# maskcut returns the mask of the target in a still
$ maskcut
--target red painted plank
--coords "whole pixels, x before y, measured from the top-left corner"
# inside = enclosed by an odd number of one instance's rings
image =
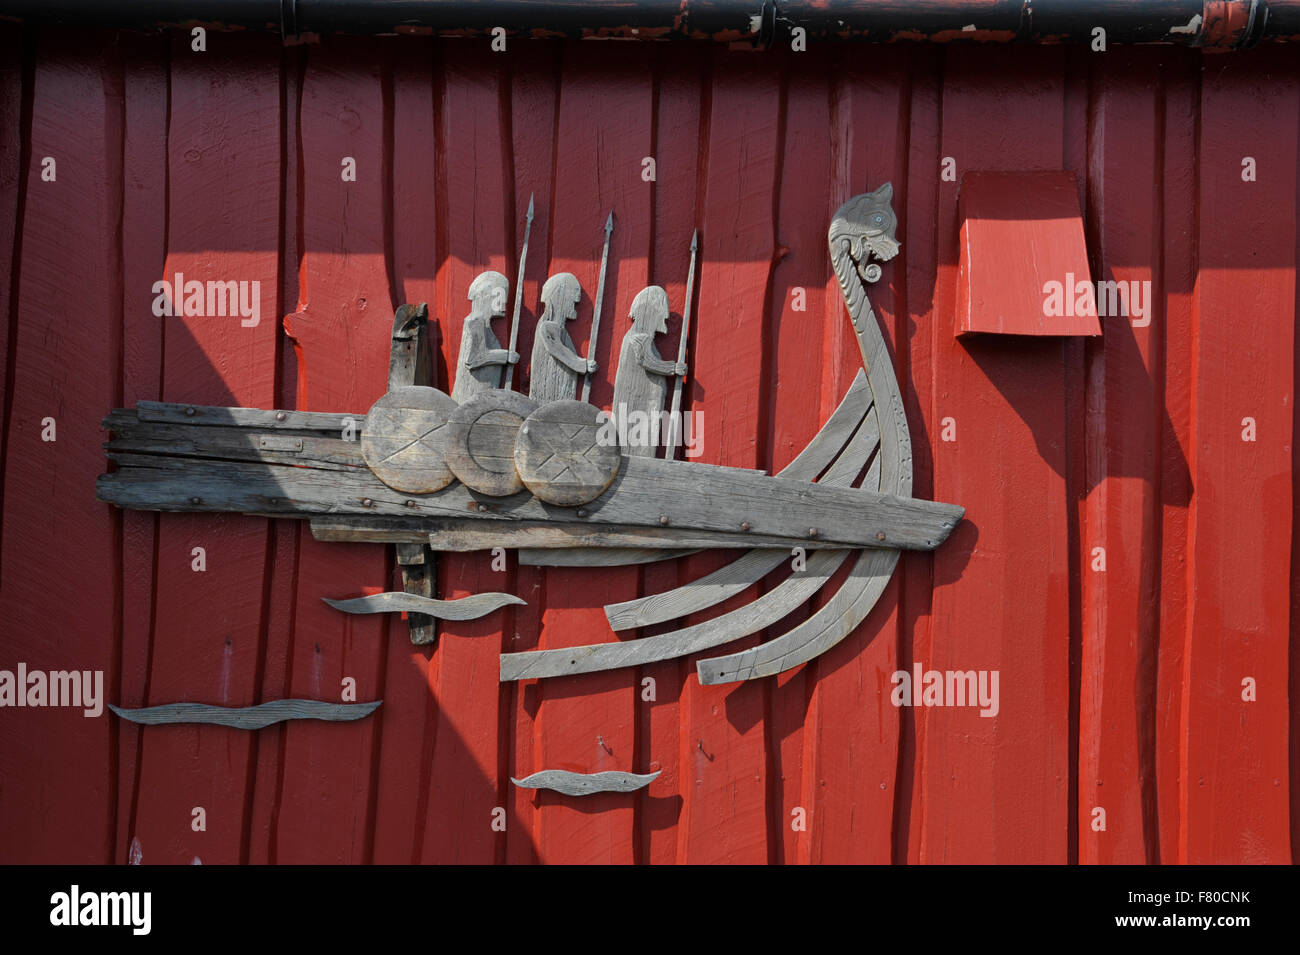
[[[1183,701],[1184,763],[1180,861],[1191,863],[1286,863],[1290,861],[1287,723],[1288,715],[1289,558],[1293,511],[1291,465],[1294,382],[1297,125],[1300,83],[1269,68],[1283,63],[1266,52],[1248,65],[1217,64],[1202,80],[1199,186],[1197,311],[1192,482],[1195,491],[1192,542],[1193,599]],[[1254,680],[1254,701],[1246,701],[1246,680]],[[1255,161],[1253,181],[1248,181],[1247,158]]]
[[[408,864],[417,861],[424,824],[434,739],[436,706],[429,679],[435,647],[411,645],[407,623],[396,614],[390,618],[384,658],[383,699],[374,829],[374,862]],[[392,261],[398,303],[426,303],[436,309],[436,275],[434,167],[430,159],[435,153],[433,62],[433,41],[413,38],[391,52],[390,96],[393,106],[390,159],[392,183],[391,205]],[[444,362],[431,362],[433,385],[449,390]],[[441,331],[432,312],[428,328],[432,354],[436,354]],[[391,589],[402,590],[400,574],[395,568]],[[435,558],[435,573],[442,568]]]
[[[188,55],[188,42],[174,42],[168,130],[168,255],[152,277],[174,283],[179,272],[188,291],[192,282],[238,282],[242,301],[251,305],[257,288],[258,315],[209,315],[205,294],[202,313],[179,315],[164,319],[163,400],[268,407],[274,396],[280,140],[278,79],[261,68],[267,42],[221,61]],[[160,519],[156,576],[156,605],[147,699],[123,697],[125,706],[187,701],[242,707],[256,702],[256,678],[262,654],[262,588],[266,557],[267,521],[236,515],[169,515]],[[147,863],[240,862],[253,744],[252,734],[220,727],[179,725],[156,728],[143,736],[131,849]],[[202,548],[206,570],[196,572],[194,548]],[[205,830],[193,815],[202,808]],[[171,302],[181,299],[173,287]]]
[[[299,409],[364,412],[386,390],[393,307],[385,253],[384,211],[384,98],[374,50],[367,44],[325,44],[310,51],[303,83],[299,130],[302,198],[300,292],[296,311],[284,321],[299,358]],[[386,713],[359,723],[298,722],[285,727],[274,836],[277,862],[338,863],[369,861],[374,747]],[[321,598],[351,596],[387,588],[390,570],[382,545],[322,543],[313,539],[306,528],[301,530],[292,642],[289,648],[289,694],[297,698],[341,701],[344,678],[354,680],[357,702],[380,698],[383,642],[388,620],[340,614],[323,603]],[[356,181],[343,181],[344,159],[356,160]]]
[[[900,716],[890,704],[890,676],[897,668],[899,633],[898,584],[892,581],[859,629],[808,666],[817,675],[803,732],[816,743],[804,773],[805,802],[810,806],[810,842],[800,860],[830,863],[887,863],[891,860]],[[835,157],[830,204],[819,209],[820,231],[808,222],[809,237],[820,232],[820,255],[827,261],[825,234],[830,215],[849,197],[894,181],[896,213],[904,211],[906,172],[905,83],[899,80],[906,61],[893,50],[867,68],[846,69],[830,117],[832,142],[870,143],[870,147],[842,151]],[[878,320],[896,358],[900,386],[909,389],[904,345],[897,334],[898,315],[906,313],[906,271],[911,241],[900,228],[898,236],[905,246],[897,259],[885,267],[885,278],[869,291]],[[826,294],[825,323],[838,325],[834,348],[848,348],[848,357],[822,363],[838,370],[837,395],[842,395],[861,367],[860,351],[852,335],[841,333],[851,328],[837,279],[832,278]],[[824,600],[840,583],[836,577],[817,599]]]
[[[913,660],[925,670],[998,672],[999,713],[981,717],[979,707],[935,707],[915,716],[926,724],[920,757],[925,791],[919,859],[924,862],[1064,862],[1067,854],[1068,763],[1068,556],[1064,469],[1064,366],[1060,342],[1024,340],[944,341],[942,335],[935,345],[936,423],[930,435],[935,461],[935,498],[966,505],[966,520],[935,554],[934,632],[930,658]],[[955,47],[946,51],[942,154],[953,157],[958,169],[1054,169],[1062,165],[1062,53],[1051,49],[1026,50],[1015,66]],[[935,295],[937,302],[955,301],[957,221],[954,183],[941,182],[938,216],[941,256]],[[952,419],[956,441],[943,440],[944,419]]]
[[[560,84],[556,135],[563,148],[557,153],[551,209],[551,254],[548,273],[572,272],[582,285],[584,295],[570,333],[580,354],[588,354],[606,216],[613,209],[615,220],[596,358],[600,366],[593,378],[591,403],[609,408],[618,355],[632,300],[649,282],[651,184],[642,179],[642,158],[652,155],[653,104],[650,50],[608,48],[584,54],[579,62],[566,61]],[[538,767],[589,773],[613,770],[641,773],[635,745],[636,671],[622,670],[545,681],[538,689],[535,762]],[[633,861],[635,796],[614,793],[593,795],[580,800],[545,791],[537,793],[539,856],[544,863],[629,863]],[[544,573],[540,646],[549,649],[613,640],[602,606],[636,597],[639,572],[634,568],[551,568]],[[590,116],[602,116],[600,127],[590,122]]]
[[[662,48],[658,65],[655,153],[657,178],[654,187],[654,242],[651,255],[652,281],[666,290],[670,305],[669,331],[659,339],[661,355],[678,354],[690,259],[689,237],[698,224],[701,154],[701,109],[708,90],[704,83],[707,60],[702,51],[680,46]],[[641,667],[637,675],[638,745],[644,772],[661,772],[653,785],[640,793],[638,811],[639,862],[665,865],[678,861],[677,828],[682,809],[681,693],[688,665],[681,660],[672,660]],[[682,560],[644,564],[642,593],[658,593],[673,589],[689,579]],[[671,630],[678,624],[671,622],[641,631],[646,636]]]
[[[124,183],[122,221],[123,284],[121,397],[114,403],[129,407],[141,400],[160,400],[163,356],[167,318],[153,315],[153,285],[165,259],[165,231],[157,226],[166,219],[168,96],[167,40],[158,37],[124,40]],[[120,687],[115,688],[114,700],[145,700],[154,635],[154,600],[158,515],[146,512],[122,511],[122,642]],[[137,809],[139,754],[147,729],[121,720],[118,727],[118,806],[114,861],[126,861]]]
[[[934,445],[936,380],[934,354],[941,336],[948,337],[947,323],[941,316],[948,303],[938,303],[934,295],[938,251],[936,209],[943,184],[935,171],[941,168],[941,116],[940,51],[930,49],[926,58],[911,57],[913,73],[906,105],[908,154],[905,187],[895,200],[906,273],[906,298],[909,329],[907,355],[911,374],[899,376],[912,440],[914,497],[934,500]],[[922,829],[924,788],[918,754],[924,750],[924,715],[911,708],[899,708],[900,755],[895,797],[895,834],[893,862],[919,862]],[[902,619],[896,669],[911,673],[914,660],[932,659],[932,592],[935,562],[930,555],[907,551],[894,574],[900,578]]]
[[[774,267],[767,333],[772,352],[767,418],[770,423],[764,465],[769,473],[777,473],[794,459],[821,427],[825,324],[840,319],[838,283],[832,284],[825,237],[832,206],[830,97],[824,64],[798,71],[788,79],[784,95],[785,117],[777,211],[778,259]],[[777,796],[771,808],[778,862],[807,861],[820,819],[816,785],[810,786],[804,770],[816,765],[817,736],[806,732],[810,698],[818,673],[817,662],[772,680],[768,747],[772,754]],[[773,638],[807,618],[806,605],[766,633]],[[786,72],[805,65],[806,59],[793,53],[786,56]]]
[[[780,153],[780,91],[777,76],[748,57],[720,52],[714,58],[703,197],[698,308],[691,371],[689,407],[705,417],[701,462],[752,468],[761,467],[767,369],[764,337],[755,324],[765,313],[776,244],[773,196]],[[769,688],[764,681],[750,681],[738,686],[699,686],[692,659],[682,694],[681,785],[684,802],[679,833],[679,862],[765,863],[776,851],[769,830],[766,718]],[[710,571],[728,555],[688,558],[686,576],[692,580]],[[717,608],[723,613],[757,596],[753,588]]]
[[[1159,163],[1154,61],[1127,51],[1119,54],[1124,67],[1102,78],[1094,89],[1089,186],[1090,231],[1097,251],[1097,282],[1117,282],[1130,293],[1128,314],[1106,314],[1100,321],[1106,337],[1089,353],[1086,410],[1086,501],[1080,539],[1082,578],[1082,651],[1079,731],[1078,859],[1083,863],[1136,864],[1154,860],[1154,769],[1151,750],[1154,737],[1155,660],[1159,555],[1156,549],[1157,461],[1149,450],[1158,443],[1162,416],[1157,347],[1166,327],[1152,294],[1164,285],[1159,269],[1160,207],[1149,199]],[[1099,311],[1110,312],[1109,294],[1099,294]]]
[[[1191,51],[1169,50],[1162,55],[1164,163],[1162,174],[1164,247],[1162,251],[1164,326],[1163,404],[1165,415],[1160,437],[1160,496],[1162,508],[1160,534],[1160,629],[1157,668],[1155,764],[1159,846],[1158,861],[1167,864],[1178,862],[1183,770],[1181,754],[1183,672],[1190,609],[1188,548],[1192,489],[1188,461],[1191,452],[1192,356],[1194,347],[1196,258],[1195,239],[1197,149],[1195,140],[1199,107],[1199,61]]]
[[[100,713],[87,718],[85,706],[50,706],[50,696],[22,687],[32,708],[5,709],[0,732],[0,855],[5,863],[108,863],[114,836],[111,736],[116,732],[105,704],[117,678],[116,579],[120,570],[112,511],[88,491],[104,468],[99,421],[118,392],[117,369],[96,344],[118,341],[121,294],[119,251],[114,240],[120,195],[120,75],[99,38],[64,33],[39,43],[32,93],[32,119],[17,274],[17,319],[7,418],[4,422],[3,537],[0,546],[0,599],[5,607],[3,627],[4,669],[13,675],[22,663],[31,672],[88,671],[101,674]],[[44,157],[55,160],[56,180],[43,181]]]
[[[540,293],[550,259],[550,202],[554,173],[559,47],[542,47],[531,44],[512,52],[511,123],[514,195],[517,209],[526,209],[527,195],[542,197],[536,208],[522,302],[518,352],[522,355],[531,355],[533,331],[539,311]],[[509,751],[504,753],[509,773],[518,779],[540,770],[536,730],[539,685],[513,683],[505,688],[509,696]],[[514,592],[528,603],[514,608],[514,627],[505,640],[506,649],[522,651],[538,648],[544,602],[544,570],[517,564],[513,551],[508,558],[514,565]],[[513,864],[534,864],[539,861],[537,833],[540,811],[534,791],[508,785],[506,801],[511,818],[506,837],[506,862]],[[521,381],[528,370],[524,367],[518,370]]]
[[[430,784],[420,861],[427,863],[490,863],[504,858],[506,834],[493,828],[494,810],[508,805],[499,750],[503,692],[499,684],[499,653],[512,619],[508,609],[475,621],[443,622],[429,677],[437,702]],[[489,268],[512,277],[517,266],[517,249],[512,245],[507,196],[508,158],[502,140],[502,65],[487,52],[486,42],[472,41],[470,46],[450,42],[443,47],[443,90],[435,165],[444,178],[439,182],[438,231],[439,265],[436,315],[444,328],[444,353],[450,363],[459,352],[461,322],[468,311],[467,290],[476,275]],[[508,590],[487,553],[449,555],[439,560],[443,599],[457,599],[478,592]]]

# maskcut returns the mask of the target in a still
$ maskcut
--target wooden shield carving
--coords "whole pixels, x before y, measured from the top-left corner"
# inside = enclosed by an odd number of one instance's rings
[[[450,416],[447,437],[447,462],[453,474],[471,490],[494,496],[506,496],[520,492],[525,487],[515,468],[514,449],[517,434],[524,421],[539,406],[536,402],[516,392],[500,389],[481,393],[457,408]]]
[[[452,482],[454,476],[446,462],[446,430],[449,418],[458,406],[449,396],[437,389],[425,386],[401,386],[391,390],[376,401],[367,414],[361,440],[362,455],[369,468],[388,487],[408,493],[425,494],[440,490]]]
[[[601,495],[610,485],[619,470],[620,453],[616,440],[608,441],[609,428],[604,414],[586,402],[570,400],[548,403],[531,414],[520,429],[514,448],[515,466],[522,481],[539,499],[557,505],[574,506],[590,502]]]

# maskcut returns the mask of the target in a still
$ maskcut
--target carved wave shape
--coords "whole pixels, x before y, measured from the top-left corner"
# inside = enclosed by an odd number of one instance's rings
[[[420,613],[440,619],[458,621],[477,619],[508,605],[526,605],[526,601],[514,595],[505,593],[481,593],[454,600],[441,600],[400,592],[389,592],[362,597],[342,600],[322,598],[329,606],[346,613],[365,614],[389,612]]]
[[[199,723],[220,725],[247,730],[259,729],[283,721],[309,719],[332,721],[353,721],[366,717],[382,704],[382,700],[352,704],[342,704],[311,700],[288,699],[272,701],[253,706],[236,708],[196,703],[171,703],[136,709],[119,707],[109,703],[109,709],[123,719],[143,725],[186,723]]]
[[[605,771],[592,774],[585,774],[562,770],[542,770],[520,780],[512,777],[512,782],[521,788],[547,789],[571,796],[583,796],[601,792],[631,792],[644,788],[660,775],[662,770],[643,775],[620,771]]]

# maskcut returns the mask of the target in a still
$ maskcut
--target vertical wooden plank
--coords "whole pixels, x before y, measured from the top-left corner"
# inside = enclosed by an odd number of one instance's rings
[[[1201,88],[1197,310],[1193,446],[1192,605],[1183,702],[1184,763],[1180,861],[1191,863],[1288,863],[1290,859],[1288,747],[1284,730],[1288,720],[1289,562],[1292,530],[1291,443],[1293,437],[1297,130],[1300,82],[1283,72],[1274,51],[1262,51],[1248,63],[1217,59],[1206,66]],[[1252,701],[1246,681],[1255,683]]]
[[[788,76],[782,104],[784,123],[776,215],[777,241],[768,324],[772,353],[767,415],[770,427],[764,468],[774,475],[796,457],[821,426],[825,323],[838,317],[829,306],[838,299],[838,288],[831,288],[825,236],[832,208],[830,81],[827,62],[809,64],[807,58],[792,53],[785,56],[783,73]],[[777,862],[807,861],[819,817],[815,785],[810,791],[804,770],[816,764],[817,733],[807,733],[810,697],[816,685],[817,662],[777,677],[771,688],[770,741],[777,796],[771,808]],[[807,617],[806,605],[768,632],[773,638]]]
[[[173,42],[168,135],[167,257],[156,277],[173,284],[180,273],[185,295],[173,288],[169,299],[186,304],[186,314],[164,319],[163,400],[267,407],[273,399],[278,278],[280,121],[278,77],[263,70],[271,42],[252,37],[220,60],[192,56],[186,39]],[[256,702],[256,679],[262,652],[262,604],[268,522],[251,517],[176,514],[160,518],[156,576],[156,618],[146,698],[123,698],[128,707],[184,700],[242,707]],[[240,862],[253,746],[251,734],[213,726],[176,725],[143,735],[136,813],[128,852],[147,863]],[[202,286],[202,314],[191,314],[199,299],[190,283],[235,282],[250,306],[257,289],[257,316],[208,314],[206,285]],[[206,829],[196,830],[195,810],[202,808]]]
[[[112,511],[87,492],[103,469],[99,420],[118,391],[115,355],[121,307],[120,252],[113,237],[121,203],[121,78],[101,38],[65,33],[37,44],[28,161],[16,286],[17,322],[4,430],[3,537],[0,543],[0,599],[4,602],[6,670],[99,672],[101,708],[117,679],[116,578],[119,568]],[[43,862],[101,864],[109,862],[114,830],[110,715],[106,708],[88,718],[86,706],[49,706],[49,695],[23,687],[30,708],[6,709],[0,730],[0,855],[10,864]],[[38,599],[67,578],[70,563],[77,565],[76,599]],[[55,159],[57,179],[43,180],[44,157]]]
[[[386,203],[391,225],[392,266],[397,304],[426,302],[430,305],[428,336],[431,357],[445,331],[436,314],[435,276],[436,272],[434,174],[434,40],[407,37],[387,55],[392,113],[387,157],[392,186]],[[383,711],[379,750],[374,831],[374,861],[378,863],[409,864],[417,861],[425,819],[434,735],[435,703],[429,679],[435,646],[411,644],[406,620],[394,614],[389,620],[387,647],[384,652]],[[445,364],[435,361],[430,364],[432,385],[450,390]],[[402,590],[399,573],[389,589]],[[435,576],[443,562],[434,558]]]
[[[616,222],[611,242],[604,308],[596,350],[599,369],[593,377],[591,402],[609,408],[617,359],[631,301],[649,281],[651,188],[641,177],[642,159],[652,154],[653,106],[650,49],[640,46],[626,49],[567,47],[559,91],[558,142],[552,205],[550,275],[571,271],[585,292],[570,333],[580,354],[587,354],[607,215],[613,209]],[[547,681],[540,688],[536,730],[537,764],[587,773],[615,770],[644,772],[635,762],[635,671],[626,669]],[[557,793],[537,792],[539,854],[545,863],[632,863],[636,796],[604,792],[576,802]],[[549,649],[614,640],[602,607],[637,596],[638,570],[634,568],[548,568],[544,574],[545,607],[541,620],[541,647]]]
[[[925,792],[919,859],[924,862],[1064,862],[1068,851],[1068,552],[1064,486],[1064,372],[1062,344],[1052,341],[957,341],[949,337],[950,317],[940,330],[935,351],[936,419],[953,418],[957,440],[935,442],[935,498],[966,505],[966,520],[935,555],[934,632],[930,658],[913,661],[924,669],[998,672],[1000,708],[997,716],[981,717],[979,707],[936,707],[924,713],[925,739],[920,755]],[[1062,52],[1055,49],[1024,50],[1012,65],[969,50],[949,48],[944,76],[942,156],[953,156],[958,172],[982,169],[1057,169],[1062,165]],[[938,303],[952,303],[957,253],[956,189],[941,189],[938,217],[941,255],[935,294]]]
[[[300,181],[302,174],[300,129],[302,84],[307,54],[307,47],[287,47],[281,50],[277,61],[280,83],[280,129],[281,169],[279,306],[273,317],[278,320],[299,297],[302,254]],[[311,532],[298,520],[271,521],[264,651],[259,679],[259,696],[261,700],[289,699],[300,537]],[[276,831],[279,817],[287,724],[277,724],[258,731],[251,808],[247,816],[244,863],[267,864],[277,861]],[[275,408],[294,408],[298,393],[297,357],[286,336],[278,333]]]
[[[533,335],[540,309],[540,289],[546,279],[551,247],[551,197],[553,185],[561,45],[527,45],[515,48],[511,55],[510,109],[513,186],[517,209],[526,209],[527,196],[536,196],[534,224],[526,266],[518,348],[520,355],[531,355]],[[506,754],[510,774],[518,779],[542,769],[536,731],[540,684],[511,683],[506,689],[509,694],[511,722],[509,728],[511,751]],[[544,597],[544,570],[516,564],[514,592],[528,603],[514,608],[514,629],[506,635],[505,649],[522,651],[538,648]],[[539,860],[537,834],[541,809],[534,791],[509,785],[507,799],[510,815],[506,859],[511,864],[536,864]],[[526,380],[527,366],[517,369],[517,380]]]
[[[1151,198],[1151,184],[1160,174],[1155,90],[1158,66],[1147,52],[1126,50],[1110,57],[1094,88],[1088,186],[1088,230],[1094,252],[1093,273],[1098,282],[1120,282],[1129,315],[1113,313],[1114,299],[1104,291],[1097,296],[1104,338],[1091,344],[1086,406],[1086,499],[1080,544],[1082,575],[1082,649],[1079,736],[1078,852],[1081,863],[1134,864],[1149,861],[1148,846],[1155,846],[1153,758],[1158,566],[1156,527],[1157,460],[1149,450],[1159,442],[1161,396],[1155,371],[1156,343],[1166,327],[1152,297],[1161,284],[1158,266],[1161,209]]]
[[[665,289],[670,302],[669,332],[660,338],[662,355],[678,353],[690,260],[689,238],[698,224],[701,165],[707,161],[701,137],[701,114],[708,91],[709,50],[692,45],[672,45],[659,51],[655,141],[654,227],[651,281]],[[657,865],[677,862],[678,826],[683,804],[681,697],[687,663],[672,659],[641,668],[637,678],[638,748],[643,764],[641,772],[661,772],[654,785],[640,792],[638,812],[639,861]],[[643,593],[661,593],[686,582],[682,560],[649,563],[642,568]],[[642,631],[646,636],[678,626],[672,622]],[[653,700],[644,699],[646,689],[653,689]],[[688,387],[694,369],[688,368]]]
[[[364,412],[386,389],[393,310],[384,235],[385,102],[375,45],[329,43],[309,51],[303,83],[300,116],[302,253],[299,304],[284,324],[299,356],[299,409]],[[361,723],[295,722],[284,729],[275,833],[277,862],[342,863],[370,861],[369,809],[374,795],[372,758],[385,713],[383,706],[375,717]],[[320,599],[386,590],[389,576],[383,545],[321,543],[301,533],[293,635],[289,650],[289,694],[295,697],[339,701],[345,679],[354,680],[357,702],[380,698],[383,642],[388,620],[339,614]],[[343,181],[344,159],[355,159],[356,181]]]
[[[887,863],[891,860],[900,717],[890,703],[890,676],[897,668],[899,628],[897,582],[891,582],[870,614],[855,632],[808,666],[818,677],[812,690],[806,734],[817,742],[805,770],[804,799],[812,805],[806,860],[820,862]],[[835,108],[827,119],[832,125],[832,141],[852,144],[834,157],[833,197],[821,211],[821,245],[824,258],[826,222],[844,200],[888,181],[895,183],[895,209],[901,213],[907,192],[906,95],[905,58],[891,49],[865,69],[848,65],[837,88]],[[887,341],[892,347],[901,388],[909,391],[912,385],[906,372],[906,345],[896,333],[897,316],[907,314],[906,281],[910,240],[900,228],[898,235],[904,246],[898,258],[885,267],[888,284],[878,283],[869,294]],[[837,369],[836,396],[841,396],[862,365],[837,280],[831,280],[823,320],[839,327],[828,339],[835,356],[822,357],[822,366]],[[838,577],[818,597],[824,599],[838,583]]]
[[[1164,308],[1163,403],[1165,414],[1160,437],[1161,560],[1160,589],[1160,639],[1157,664],[1156,772],[1159,863],[1176,863],[1180,856],[1183,668],[1189,630],[1189,534],[1192,488],[1188,463],[1192,445],[1192,355],[1195,343],[1196,218],[1198,201],[1196,132],[1199,112],[1199,56],[1190,50],[1162,50],[1161,67],[1163,102],[1163,167],[1161,180],[1163,220],[1162,278],[1163,294],[1156,293]]]
[[[934,500],[934,448],[937,442],[935,351],[948,331],[942,310],[951,304],[935,300],[935,288],[939,250],[937,212],[941,191],[956,192],[956,183],[941,180],[940,73],[943,52],[931,48],[925,57],[913,56],[907,111],[909,121],[906,190],[895,201],[906,272],[906,313],[910,324],[907,348],[910,376],[899,375],[912,440],[914,497]],[[924,712],[900,707],[900,755],[895,804],[895,862],[919,862],[924,788],[918,754],[924,750]],[[897,668],[911,674],[914,660],[932,659],[932,597],[934,562],[932,555],[907,552],[895,573],[902,575],[902,629]]]
[[[437,278],[437,315],[446,325],[444,352],[451,362],[459,352],[460,326],[468,309],[467,290],[476,275],[489,268],[512,277],[518,264],[510,226],[508,153],[504,134],[501,62],[488,51],[487,41],[476,40],[444,44],[442,108],[435,162],[445,178],[437,185],[441,198],[437,217],[440,260]],[[430,672],[437,704],[434,748],[420,862],[487,864],[505,857],[505,833],[492,828],[494,809],[507,806],[500,761],[501,690],[498,657],[513,620],[508,609],[475,621],[443,621]],[[504,590],[500,573],[492,571],[489,553],[449,555],[440,560],[443,599],[457,599],[477,592]]]
[[[747,56],[716,51],[713,69],[708,134],[708,161],[701,214],[701,259],[695,349],[688,407],[705,416],[701,462],[753,468],[761,464],[767,381],[766,338],[755,324],[765,314],[776,245],[773,196],[780,154],[780,82],[770,69]],[[764,863],[775,853],[768,825],[768,785],[765,723],[768,681],[749,681],[738,686],[699,686],[692,656],[682,696],[681,783],[684,800],[679,837],[679,860],[690,863]],[[686,560],[689,579],[713,570],[726,555],[704,555]],[[755,587],[718,607],[722,613],[755,598]]]
[[[121,397],[116,403],[124,406],[161,398],[163,353],[167,318],[153,315],[153,285],[162,269],[166,253],[166,228],[168,165],[168,44],[162,37],[123,39],[124,73],[124,175],[122,221],[123,284]],[[122,632],[121,685],[115,688],[113,700],[144,700],[154,637],[154,591],[159,514],[123,510],[121,551],[122,571]],[[120,720],[118,727],[118,806],[114,861],[126,862],[135,817],[140,748],[147,732],[143,727]]]

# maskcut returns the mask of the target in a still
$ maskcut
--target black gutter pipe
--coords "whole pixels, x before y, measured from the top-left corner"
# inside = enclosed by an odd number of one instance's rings
[[[1103,29],[1107,43],[1170,43],[1220,50],[1247,48],[1263,40],[1300,40],[1300,0],[557,0],[199,0],[0,0],[0,18],[40,24],[151,30],[201,25],[211,29],[275,32],[289,41],[320,34],[490,36],[499,28],[508,36],[642,39],[701,39],[765,47],[791,41],[802,28],[808,40],[1091,43]]]

